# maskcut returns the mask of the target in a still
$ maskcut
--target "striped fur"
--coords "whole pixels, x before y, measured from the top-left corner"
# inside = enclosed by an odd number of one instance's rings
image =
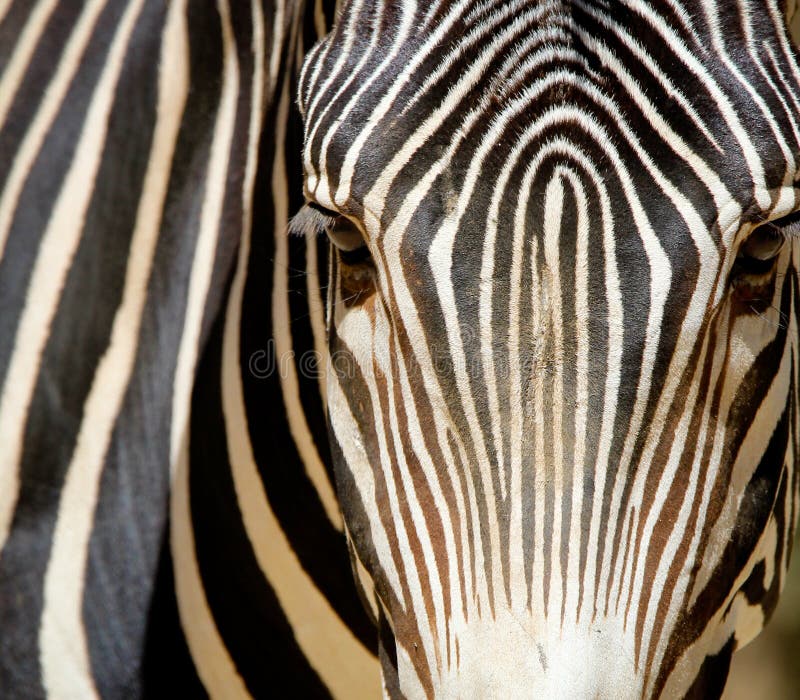
[[[282,1],[247,4],[0,2],[0,697],[117,697],[180,691],[182,695],[375,697],[377,682],[370,629],[350,587],[324,436],[326,382],[304,360],[325,355],[324,291],[327,245],[315,239],[284,238],[287,217],[298,206],[300,133],[291,98],[294,71],[305,48],[322,35],[333,8]],[[371,375],[347,360],[359,343],[333,355],[347,381],[331,383],[340,490],[366,605],[381,627],[384,681],[390,694],[397,691],[395,634],[404,692],[431,691],[446,669],[418,658],[431,650],[427,629],[443,619],[435,581],[442,551],[457,553],[441,580],[459,580],[444,612],[454,640],[470,637],[450,621],[460,594],[461,624],[486,618],[478,606],[519,604],[519,571],[502,558],[483,577],[480,558],[498,558],[492,542],[474,546],[490,513],[482,502],[467,511],[470,484],[482,487],[475,441],[449,354],[452,329],[436,305],[449,268],[446,255],[426,264],[425,236],[415,254],[429,270],[440,266],[427,323],[442,326],[432,373],[422,374],[409,349],[425,335],[405,335],[386,320],[406,318],[387,301],[382,327],[377,316],[362,324],[375,295],[334,260],[335,292],[360,286],[359,294],[344,304],[339,297],[331,315],[336,351],[351,331],[393,341],[390,355],[378,346]],[[796,515],[794,409],[779,412],[794,370],[794,288],[791,273],[775,288],[792,324],[772,309],[761,314],[730,314],[725,328],[720,311],[690,337],[685,367],[709,367],[705,386],[722,387],[699,403],[685,433],[701,445],[700,429],[729,424],[713,411],[734,406],[738,428],[722,432],[743,457],[730,464],[696,459],[691,475],[705,480],[704,549],[708,554],[684,608],[682,638],[651,642],[648,689],[707,697],[717,690],[734,647],[756,631],[777,599]],[[368,114],[351,112],[385,91],[394,65],[428,75],[434,95],[443,98],[437,53],[417,68],[408,50],[445,13],[436,3],[405,14],[401,3],[349,4],[333,40],[320,45],[308,66],[302,102],[311,134],[313,104],[322,135],[333,118],[352,117],[325,146],[331,175],[347,164],[342,145],[356,138]],[[511,316],[489,309],[489,327],[507,331],[488,339],[459,319],[466,352],[478,358],[478,384],[490,387],[493,377],[498,402],[493,411],[475,413],[483,440],[496,450],[484,466],[506,468],[506,503],[528,454],[513,439],[512,418],[527,431],[531,415],[513,416]],[[567,265],[560,288],[575,281],[574,305],[561,308],[560,346],[551,337],[537,351],[556,359],[572,351],[582,362],[550,361],[539,394],[551,395],[554,380],[584,395],[609,393],[587,368],[595,353],[612,356],[593,327],[580,343],[566,311],[596,307]],[[528,475],[533,510],[501,512],[493,529],[511,533],[513,519],[533,518],[535,535],[523,540],[523,558],[545,551],[544,528],[566,543],[574,533],[571,511],[556,528],[556,486],[575,494],[576,441],[564,441],[559,481],[538,490]],[[757,79],[755,94],[778,116],[777,129],[763,134],[756,121],[732,136],[703,111],[676,132],[688,141],[722,133],[734,144],[753,139],[756,153],[790,171],[786,152],[774,157],[777,134],[794,136],[795,92],[779,81],[780,105]],[[582,236],[557,256],[587,261],[598,233],[575,222],[599,150],[556,152],[565,161],[557,178],[534,176]],[[561,575],[585,569],[588,547],[549,556],[547,594],[542,587],[522,606],[545,614],[580,600],[579,623],[591,597],[588,585]],[[691,167],[664,146],[664,133],[637,129],[644,151],[656,144],[670,155],[633,179],[661,199],[640,201],[645,218],[675,223],[677,207],[662,185]],[[420,91],[420,107],[404,102],[400,117],[376,142],[393,158],[432,107],[422,78],[408,89]],[[430,214],[476,211],[479,202],[434,201],[434,208],[374,210],[387,232],[397,215],[412,220],[421,232],[434,230]],[[506,251],[486,258],[493,294],[504,279],[530,285],[536,265],[515,265]],[[384,433],[385,461],[353,472],[341,455]],[[708,160],[740,208],[751,199],[757,178],[737,180],[729,161]],[[464,173],[449,166],[463,146],[448,136],[425,144],[427,159],[447,156],[448,189],[459,191]],[[585,414],[561,404],[561,430],[590,423],[615,408],[595,397]],[[396,161],[410,182],[434,196],[426,162]],[[603,555],[631,571],[636,561],[626,540],[609,539]],[[701,50],[702,18],[685,17],[681,31],[691,52]],[[380,147],[357,170],[362,180],[381,187]],[[728,387],[717,366],[701,357],[735,356],[742,364]],[[530,329],[533,299],[524,299],[515,313],[520,341]],[[426,407],[432,379],[454,421],[441,431],[441,406]],[[385,23],[348,25],[349,12],[392,12]],[[475,313],[468,278],[458,278],[459,314]],[[738,514],[727,500],[725,470],[736,477],[729,489],[745,494]],[[394,550],[404,577],[384,571],[379,553]],[[423,275],[421,288],[398,301],[419,305],[425,275],[407,266],[390,274]],[[603,592],[619,610],[625,571]],[[453,478],[450,491],[425,494],[425,481]],[[462,648],[448,649],[448,673],[459,675]],[[688,87],[666,126],[697,97]],[[778,41],[777,64],[794,66],[791,51]],[[429,507],[458,514],[445,529]],[[502,114],[501,104],[484,99],[484,119]],[[546,659],[551,650],[525,645],[527,659]],[[684,218],[677,226],[684,238],[702,229]],[[559,327],[550,304],[536,323]],[[584,210],[595,217],[603,199],[587,196]],[[387,203],[403,201],[405,183],[386,193]],[[614,129],[606,148],[631,148]],[[618,500],[630,504],[637,495],[635,478]],[[500,241],[505,227],[476,216]],[[346,424],[355,411],[368,411],[361,428]],[[539,252],[539,265],[552,266],[553,246]],[[388,395],[422,396],[413,404],[385,400]],[[713,226],[717,250],[734,244]],[[748,95],[735,94],[734,111],[748,106]],[[642,398],[642,425],[655,425]],[[360,497],[371,477],[378,496]],[[447,70],[465,71],[470,52]],[[792,255],[781,256],[781,271],[792,271]],[[584,464],[598,447],[584,440]],[[471,249],[455,250],[467,270]],[[503,171],[488,172],[487,192]],[[537,468],[560,463],[551,453]],[[395,224],[396,247],[407,227]],[[663,94],[651,78],[638,83]],[[731,352],[716,339],[727,331]],[[597,548],[598,528],[585,537]],[[601,58],[589,68],[610,71]],[[613,216],[608,232],[623,232]]]
[[[764,222],[788,216],[800,207],[800,68],[777,2],[606,0],[376,2],[346,1],[334,31],[309,54],[298,93],[305,122],[305,189],[335,245],[345,229],[361,233],[366,247],[355,263],[348,247],[333,259],[328,329],[331,353],[328,398],[339,492],[348,532],[364,575],[361,582],[397,652],[382,655],[385,684],[394,694],[410,697],[714,697],[723,688],[731,653],[759,632],[781,589],[798,511],[797,328],[798,236],[786,218],[781,253],[769,272],[755,274],[740,257],[765,234]]]
[[[302,135],[292,95],[303,50],[325,32],[331,4],[291,2],[214,3],[96,0],[84,4],[16,1],[0,3],[0,481],[0,698],[130,697],[178,692],[184,696],[263,697],[287,688],[305,697],[374,697],[379,690],[374,631],[351,583],[350,562],[328,470],[323,388],[318,379],[304,379],[300,363],[305,351],[324,348],[324,293],[327,245],[285,236],[289,212],[301,203],[299,156]]]

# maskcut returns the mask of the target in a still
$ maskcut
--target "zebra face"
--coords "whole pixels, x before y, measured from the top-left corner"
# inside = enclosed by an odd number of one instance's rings
[[[666,697],[721,692],[731,653],[759,632],[780,591],[797,513],[797,298],[800,69],[776,2],[574,2],[345,3],[336,29],[308,55],[301,80],[299,101],[306,128],[304,159],[308,204],[294,226],[325,230],[331,239],[329,415],[339,494],[359,579],[382,631],[384,678],[388,692],[416,696]]]

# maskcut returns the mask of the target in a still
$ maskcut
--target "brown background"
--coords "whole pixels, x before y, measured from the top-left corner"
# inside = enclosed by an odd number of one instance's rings
[[[800,700],[800,546],[795,546],[793,559],[784,591],[773,616],[765,631],[750,644],[733,657],[731,672],[723,700]]]

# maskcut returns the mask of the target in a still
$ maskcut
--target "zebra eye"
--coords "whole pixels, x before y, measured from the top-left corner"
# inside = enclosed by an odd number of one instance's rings
[[[792,237],[800,235],[800,210],[781,218],[766,222],[755,228],[741,246],[736,261],[752,268],[752,272],[762,274],[771,269],[772,264],[778,256],[787,240]]]
[[[784,232],[772,222],[756,227],[743,244],[739,252],[739,258],[765,263],[773,261],[779,254],[786,239]]]
[[[800,211],[787,216],[764,223],[754,228],[740,248],[731,275],[731,282],[737,299],[747,304],[747,308],[756,311],[756,306],[766,303],[772,298],[776,273],[776,262],[787,241],[794,236],[800,235]]]
[[[375,267],[369,246],[358,227],[348,218],[332,210],[323,207],[315,202],[307,202],[291,220],[289,224],[289,234],[308,236],[313,237],[325,233],[336,251],[339,263],[338,276],[342,304],[348,308],[362,304],[375,293]]]
[[[290,233],[301,235],[318,235],[324,232],[337,250],[343,263],[347,265],[354,265],[369,260],[369,249],[363,236],[358,228],[351,220],[335,211],[323,207],[315,202],[308,202],[292,219],[289,227]]]
[[[352,221],[344,216],[338,215],[331,218],[325,227],[325,231],[332,244],[337,248],[343,257],[367,247],[363,236],[360,231]]]

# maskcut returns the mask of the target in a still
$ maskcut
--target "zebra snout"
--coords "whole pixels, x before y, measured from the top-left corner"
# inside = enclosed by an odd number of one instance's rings
[[[571,620],[568,613],[563,620],[534,620],[528,616],[508,610],[495,610],[494,619],[476,620],[451,628],[451,652],[441,664],[441,674],[434,690],[436,698],[474,697],[475,688],[481,688],[481,697],[537,697],[559,699],[605,698],[624,699],[642,697],[643,679],[636,671],[632,637],[617,619],[590,622]],[[411,664],[411,654],[400,653],[398,657],[401,688],[410,697],[416,697],[414,673],[405,663]]]

